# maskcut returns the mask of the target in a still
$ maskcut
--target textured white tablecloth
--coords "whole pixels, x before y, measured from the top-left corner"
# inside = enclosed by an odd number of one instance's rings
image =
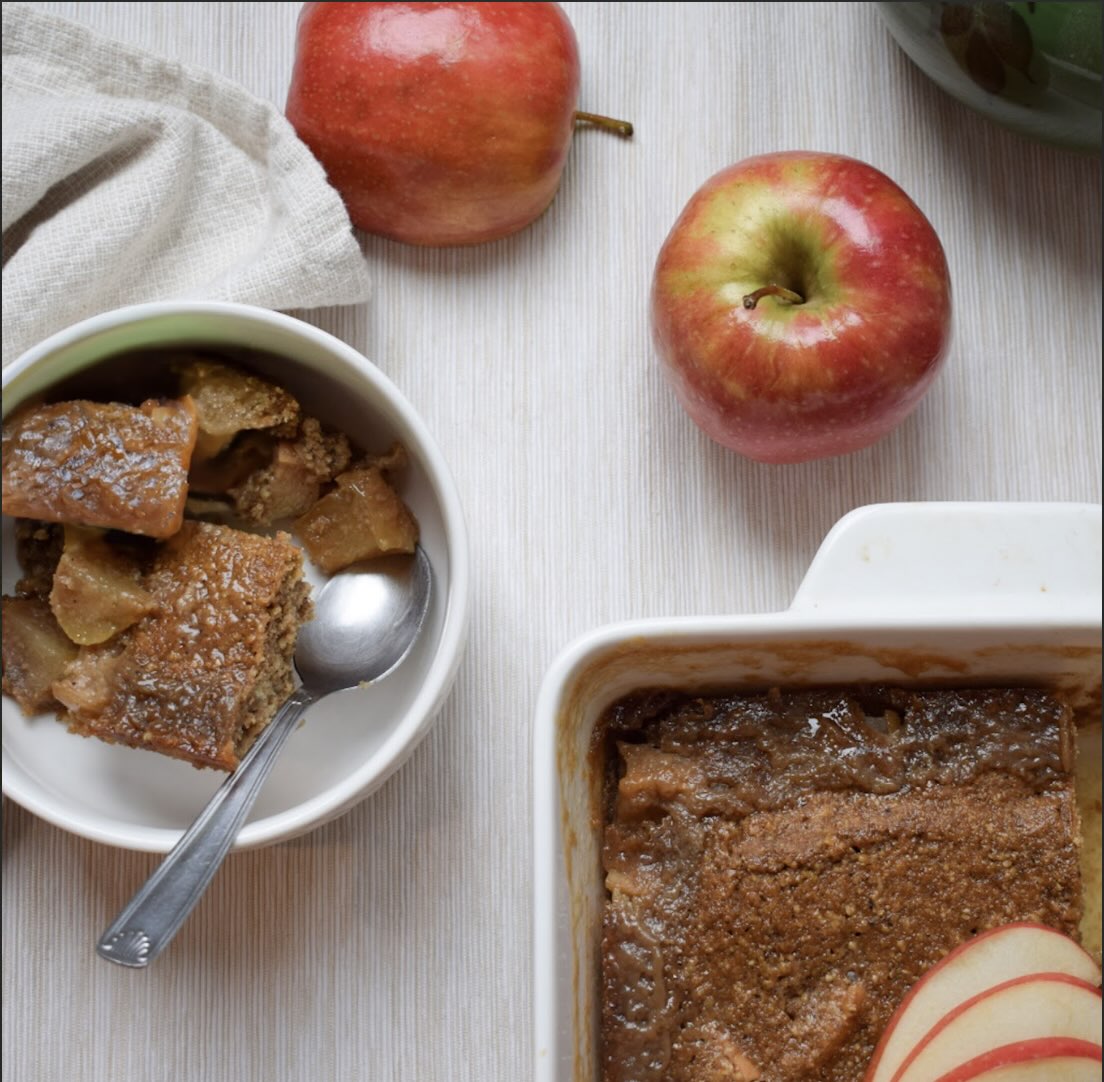
[[[93,956],[94,939],[155,864],[155,857],[118,852],[68,836],[6,801],[3,828],[3,1078],[12,1082],[283,1082],[287,1080],[523,1080],[531,1074],[530,736],[536,691],[550,660],[572,637],[609,620],[650,615],[769,611],[787,606],[824,533],[849,509],[878,500],[1101,500],[1101,163],[1026,141],[974,115],[930,85],[895,46],[871,4],[566,4],[581,43],[584,108],[631,118],[637,131],[631,143],[590,130],[577,135],[561,191],[549,213],[520,236],[473,250],[423,251],[364,237],[376,294],[366,306],[309,315],[380,364],[421,412],[454,468],[473,536],[475,593],[470,650],[434,732],[386,787],[340,820],[300,840],[232,857],[170,950],[146,973],[115,969]],[[645,305],[654,255],[683,202],[712,171],[752,153],[800,147],[851,153],[889,172],[928,214],[946,245],[956,294],[956,339],[945,371],[916,415],[880,446],[844,459],[786,468],[755,466],[709,443],[684,415],[658,374],[647,333]],[[215,70],[281,106],[289,79],[297,3],[46,3],[37,5],[133,43]]]

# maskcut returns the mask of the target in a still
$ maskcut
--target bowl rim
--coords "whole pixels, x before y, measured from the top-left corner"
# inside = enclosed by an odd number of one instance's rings
[[[276,311],[238,302],[185,300],[150,302],[126,306],[88,318],[56,332],[24,352],[2,370],[6,414],[8,387],[59,351],[92,336],[127,325],[168,316],[210,316],[269,325],[326,350],[381,397],[416,441],[429,484],[439,504],[449,568],[439,643],[401,723],[354,773],[315,796],[284,811],[245,824],[236,839],[234,851],[259,847],[301,835],[339,816],[368,795],[396,771],[419,744],[451,688],[466,647],[470,615],[470,553],[467,526],[455,480],[434,437],[407,398],[374,362],[334,335],[296,317]],[[106,817],[101,823],[57,807],[48,796],[24,789],[18,772],[11,769],[6,741],[3,747],[3,793],[35,815],[67,831],[90,840],[136,851],[168,853],[184,830],[124,824]]]

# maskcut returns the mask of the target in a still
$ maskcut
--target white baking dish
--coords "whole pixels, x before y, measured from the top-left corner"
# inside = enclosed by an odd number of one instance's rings
[[[599,764],[589,750],[594,725],[611,701],[643,686],[708,689],[878,681],[900,684],[1041,684],[1059,687],[1072,697],[1083,724],[1099,719],[1101,678],[1101,509],[1096,505],[931,503],[874,505],[851,512],[827,535],[789,610],[773,614],[636,621],[603,627],[571,644],[551,666],[539,695],[534,740],[535,1050],[537,1082],[598,1082],[598,928],[605,895],[599,857]]]

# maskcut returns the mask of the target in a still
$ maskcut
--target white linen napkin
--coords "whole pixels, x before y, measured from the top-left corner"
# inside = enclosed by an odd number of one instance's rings
[[[17,4],[3,4],[2,229],[3,361],[5,365],[34,343],[81,319],[128,303],[183,298],[239,301],[271,308],[307,308],[363,302],[370,288],[367,269],[340,197],[327,183],[323,170],[278,110],[225,79],[105,38],[64,19]]]

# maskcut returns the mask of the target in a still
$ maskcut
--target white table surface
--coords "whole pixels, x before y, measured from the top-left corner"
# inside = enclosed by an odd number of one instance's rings
[[[3,1079],[15,1082],[410,1079],[515,1082],[532,1074],[530,733],[537,688],[553,656],[578,634],[608,621],[637,616],[768,611],[787,607],[824,533],[852,507],[896,500],[1101,500],[1101,162],[1023,140],[973,114],[933,87],[893,44],[872,3],[567,3],[583,56],[582,108],[628,117],[637,127],[631,143],[588,130],[577,137],[553,208],[522,235],[479,249],[429,251],[363,238],[377,289],[366,306],[305,314],[376,360],[418,407],[453,466],[473,536],[474,603],[469,652],[435,729],[396,777],[343,818],[299,840],[232,857],[172,947],[145,973],[116,969],[93,956],[94,939],[157,861],[70,837],[5,801],[3,824]],[[756,466],[712,444],[691,425],[660,376],[649,340],[644,307],[654,258],[670,224],[695,188],[717,169],[754,152],[808,148],[846,152],[888,171],[928,214],[946,246],[956,295],[956,336],[945,370],[915,416],[878,446],[850,457],[793,467]],[[39,3],[115,37],[215,70],[282,106],[291,64],[297,3]]]

